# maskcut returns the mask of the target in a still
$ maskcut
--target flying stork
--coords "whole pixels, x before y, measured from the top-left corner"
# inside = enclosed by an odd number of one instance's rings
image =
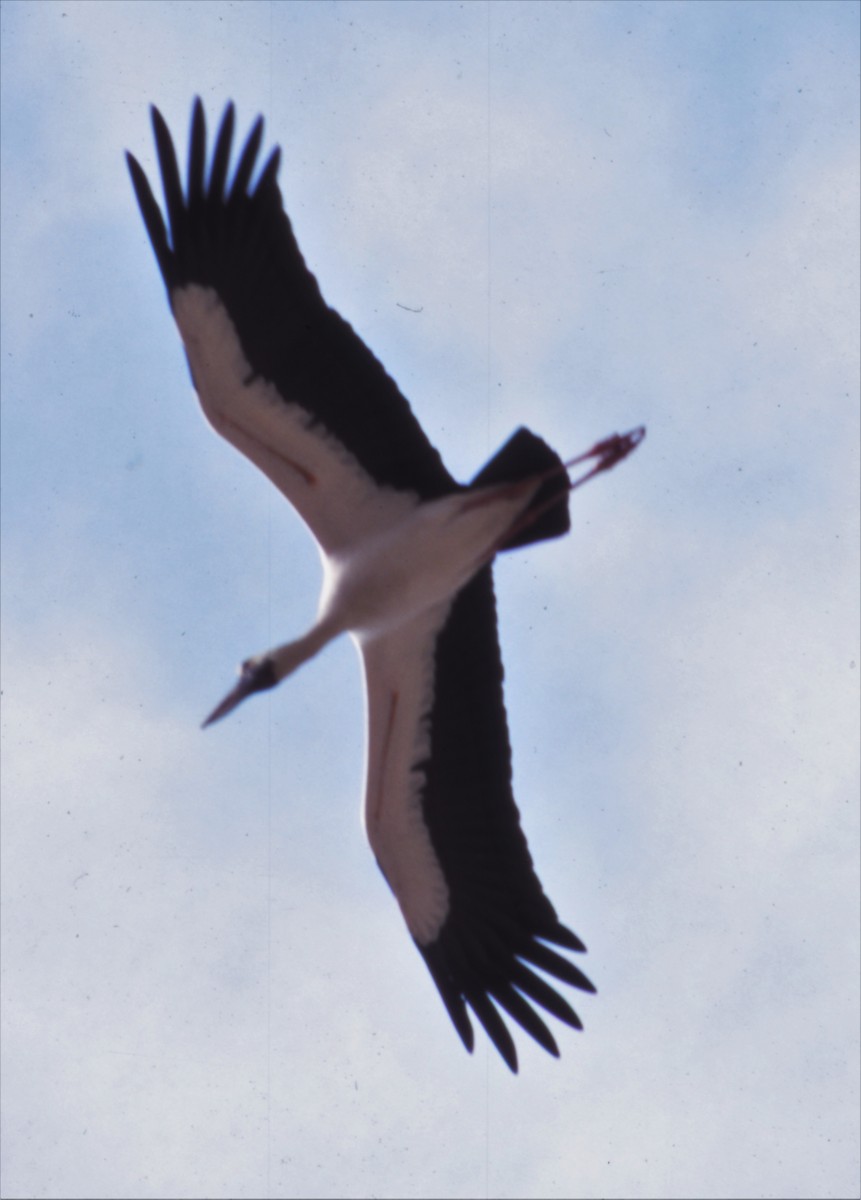
[[[280,150],[275,147],[252,185],[263,130],[262,116],[255,122],[228,184],[235,117],[233,103],[226,106],[207,171],[206,120],[200,98],[194,100],[185,191],[168,127],[156,107],[150,110],[165,199],[167,226],[140,163],[126,154],[133,185],[186,353],[194,388],[209,424],[262,470],[298,511],[319,545],[324,578],[317,620],[305,636],[245,661],[237,684],[203,724],[212,724],[252,693],[273,687],[337,635],[349,631],[359,649],[365,674],[368,736],[363,817],[370,846],[464,1046],[473,1051],[470,1008],[511,1070],[517,1072],[517,1053],[503,1011],[555,1057],[559,1048],[538,1007],[578,1030],[583,1025],[570,1004],[541,974],[588,993],[596,990],[580,969],[558,951],[584,952],[584,943],[560,922],[536,875],[514,801],[491,568],[496,553],[567,532],[569,490],[620,461],[644,436],[643,428],[608,438],[566,464],[539,437],[521,427],[467,486],[451,477],[392,379],[346,321],[326,303],[298,248],[277,184]],[[591,470],[572,483],[567,468],[591,460]]]

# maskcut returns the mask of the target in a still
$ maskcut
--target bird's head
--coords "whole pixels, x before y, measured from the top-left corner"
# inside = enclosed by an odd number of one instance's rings
[[[263,654],[244,660],[239,669],[239,681],[210,714],[201,726],[205,728],[226,716],[248,696],[275,686],[283,676],[278,672],[276,662],[271,654]]]
[[[245,660],[239,668],[239,681],[202,724],[203,729],[227,715],[247,697],[255,693],[273,688],[311,657],[334,635],[329,623],[319,620],[309,632],[300,638]]]

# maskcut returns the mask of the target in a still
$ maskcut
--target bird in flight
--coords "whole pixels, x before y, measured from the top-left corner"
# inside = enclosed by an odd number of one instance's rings
[[[593,993],[593,984],[565,953],[583,952],[586,946],[559,919],[534,870],[512,791],[511,764],[492,578],[495,554],[568,532],[570,491],[624,458],[644,438],[644,428],[608,438],[566,463],[536,435],[521,426],[467,486],[454,481],[393,380],[347,322],[326,303],[299,250],[277,183],[280,151],[274,148],[253,182],[264,127],[258,117],[229,176],[235,117],[233,103],[226,106],[208,166],[204,108],[198,98],[193,107],[185,189],[170,133],[158,109],[151,109],[167,221],[136,158],[126,155],[138,204],[157,260],[203,412],[213,428],[260,468],[298,511],[318,544],[324,569],[318,617],[306,635],[244,661],[238,682],[203,724],[219,720],[250,694],[275,686],[339,634],[349,632],[360,650],[366,685],[367,735],[364,824],[372,850],[460,1038],[471,1053],[474,1043],[470,1009],[513,1072],[519,1061],[505,1013],[555,1057],[559,1047],[540,1009],[577,1030],[583,1025],[557,984]],[[568,472],[585,463],[577,480]]]

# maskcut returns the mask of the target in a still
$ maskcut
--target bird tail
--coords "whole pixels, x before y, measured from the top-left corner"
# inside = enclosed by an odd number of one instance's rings
[[[484,466],[470,483],[469,488],[517,482],[532,475],[547,473],[547,477],[533,498],[522,519],[517,522],[516,532],[497,548],[501,551],[564,535],[571,528],[568,505],[569,483],[565,465],[556,453],[539,437],[524,427],[520,427],[489,462]],[[536,518],[530,522],[528,514],[535,510]]]

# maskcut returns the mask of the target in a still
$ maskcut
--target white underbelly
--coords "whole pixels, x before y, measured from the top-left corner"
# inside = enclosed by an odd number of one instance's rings
[[[360,554],[328,555],[324,560],[324,581],[321,596],[321,613],[336,615],[339,626],[352,632],[361,642],[388,633],[453,597],[491,557],[501,537],[530,501],[533,490],[510,497],[504,488],[487,489],[488,503],[475,503],[480,492],[462,492],[421,504],[396,525],[362,544]]]

